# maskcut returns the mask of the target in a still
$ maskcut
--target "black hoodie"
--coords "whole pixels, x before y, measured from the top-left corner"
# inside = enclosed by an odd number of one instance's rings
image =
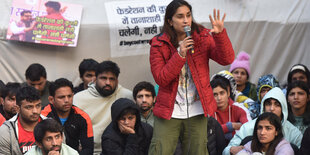
[[[152,134],[153,130],[151,126],[145,123],[141,122],[140,118],[140,114],[138,106],[132,101],[128,99],[124,98],[120,98],[113,103],[111,109],[112,122],[109,125],[105,130],[101,138],[102,154],[105,155],[147,155],[149,146],[152,138]],[[136,115],[135,134],[131,134],[127,135],[121,133],[118,127],[117,121],[121,114],[123,110],[124,110],[130,107],[137,110]]]

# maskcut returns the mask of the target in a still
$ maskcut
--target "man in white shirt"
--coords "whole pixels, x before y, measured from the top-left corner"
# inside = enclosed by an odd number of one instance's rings
[[[87,113],[92,121],[94,134],[94,154],[100,154],[102,150],[101,147],[101,136],[106,127],[109,125],[112,120],[111,117],[111,107],[114,102],[115,101],[120,98],[127,98],[132,99],[132,92],[118,84],[118,78],[120,70],[117,64],[111,61],[103,61],[97,66],[96,75],[96,82],[89,84],[88,89],[82,91],[76,94],[73,99],[73,104],[81,109]]]
[[[13,34],[10,39],[13,40],[25,41],[30,42],[34,42],[32,31],[34,28],[36,24],[36,23],[32,17],[32,15],[31,11],[27,10],[25,10],[20,13],[20,21],[13,21],[10,25],[10,29]]]

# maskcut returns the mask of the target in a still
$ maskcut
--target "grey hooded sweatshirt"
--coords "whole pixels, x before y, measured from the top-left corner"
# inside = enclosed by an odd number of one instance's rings
[[[21,155],[23,154],[20,149],[19,147],[18,138],[18,127],[17,122],[18,124],[17,117],[18,119],[18,114],[17,114],[9,120],[3,123],[0,128],[0,155]],[[40,115],[41,119],[45,119],[47,118],[42,115]]]

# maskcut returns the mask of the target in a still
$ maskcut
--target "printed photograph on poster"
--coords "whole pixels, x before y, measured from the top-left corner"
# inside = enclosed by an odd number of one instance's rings
[[[12,2],[11,15],[7,33],[6,39],[27,42],[60,46],[65,46],[76,47],[78,39],[80,24],[82,13],[82,6],[75,4],[61,2],[45,0],[13,0]]]

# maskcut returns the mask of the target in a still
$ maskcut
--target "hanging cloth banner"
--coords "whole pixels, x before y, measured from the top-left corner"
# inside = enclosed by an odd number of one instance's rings
[[[110,31],[110,39],[111,57],[115,57],[128,56],[134,55],[145,54],[149,52],[149,42],[151,38],[160,33],[162,27],[164,22],[164,18],[166,7],[171,1],[150,0],[152,1],[123,1],[109,2],[105,3]]]

